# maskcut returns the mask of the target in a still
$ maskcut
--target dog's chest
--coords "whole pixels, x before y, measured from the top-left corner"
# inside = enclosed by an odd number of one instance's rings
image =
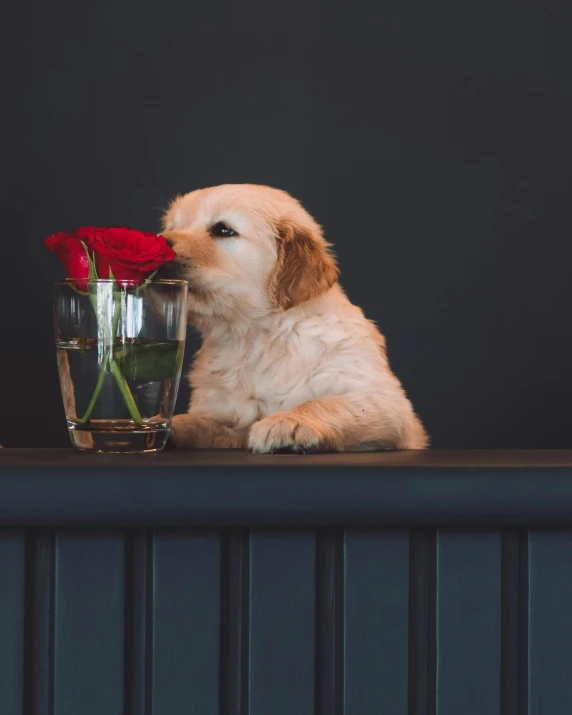
[[[347,325],[336,315],[320,315],[297,321],[291,320],[286,315],[282,324],[259,330],[250,335],[239,336],[228,334],[215,341],[206,341],[191,375],[195,405],[213,418],[238,427],[247,427],[257,420],[279,411],[291,409],[307,401],[334,394],[341,394],[355,388],[354,382],[370,382],[372,369],[371,361],[365,359],[362,339],[359,348],[354,335],[360,325]],[[376,346],[372,343],[372,351],[378,353]]]
[[[235,364],[222,371],[217,371],[217,377],[223,389],[244,400],[255,400],[265,404],[271,402],[275,405],[281,403],[284,397],[300,386],[301,382],[305,382],[309,376],[305,362],[283,351],[274,350],[272,354],[256,351],[251,352],[246,351],[239,356]]]
[[[323,366],[324,344],[317,340],[305,339],[301,344],[296,335],[288,338],[244,341],[240,346],[234,346],[234,350],[207,351],[198,380],[204,386],[206,382],[227,402],[231,411],[252,415],[254,420],[312,399],[312,382]]]

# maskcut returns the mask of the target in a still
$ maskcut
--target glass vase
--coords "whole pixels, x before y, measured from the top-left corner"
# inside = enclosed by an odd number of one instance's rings
[[[66,419],[72,444],[79,450],[101,452],[157,452],[163,449],[168,439],[181,373],[187,321],[187,281],[159,280],[140,285],[123,281],[121,285],[112,280],[94,280],[82,286],[77,281],[67,280],[54,283],[54,311],[57,360]]]

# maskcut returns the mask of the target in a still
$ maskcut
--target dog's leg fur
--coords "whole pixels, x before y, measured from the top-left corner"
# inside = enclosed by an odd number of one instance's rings
[[[421,449],[427,445],[427,437],[421,424],[415,416],[412,422],[410,415],[395,413],[383,415],[383,405],[356,395],[326,397],[306,402],[290,410],[273,414],[254,424],[251,428],[248,445],[254,452],[262,453],[285,449],[302,452],[323,451],[351,451],[356,448],[373,450],[386,449]],[[380,435],[380,420],[384,427]]]
[[[178,414],[172,420],[171,433],[177,446],[185,449],[244,448],[246,444],[246,434],[221,424],[209,418],[196,413]]]

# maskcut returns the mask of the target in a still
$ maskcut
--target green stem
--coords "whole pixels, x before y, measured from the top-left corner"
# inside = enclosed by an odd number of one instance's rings
[[[88,422],[101,392],[105,380],[108,361],[108,355],[106,351],[100,369],[100,371],[97,383],[86,411],[80,420],[80,423],[84,423]]]
[[[95,389],[89,404],[84,415],[80,420],[80,424],[88,422],[102,390],[106,375],[108,366],[111,366],[111,372],[122,395],[127,408],[133,421],[139,426],[142,425],[143,421],[127,382],[120,368],[113,355],[115,339],[119,322],[121,306],[121,295],[120,291],[114,291],[115,304],[112,322],[112,327],[110,345],[104,345],[104,355]],[[94,311],[97,316],[97,306],[96,299],[92,294],[90,297]]]
[[[111,372],[122,395],[125,403],[133,420],[138,426],[142,425],[142,419],[130,389],[116,360],[112,357],[111,362]]]

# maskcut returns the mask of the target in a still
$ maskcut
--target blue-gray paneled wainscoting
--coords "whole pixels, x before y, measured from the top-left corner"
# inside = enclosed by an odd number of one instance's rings
[[[572,711],[572,452],[468,452],[256,457],[242,453],[168,453],[146,457],[84,455],[64,450],[1,450],[0,459],[0,715],[570,715]]]

